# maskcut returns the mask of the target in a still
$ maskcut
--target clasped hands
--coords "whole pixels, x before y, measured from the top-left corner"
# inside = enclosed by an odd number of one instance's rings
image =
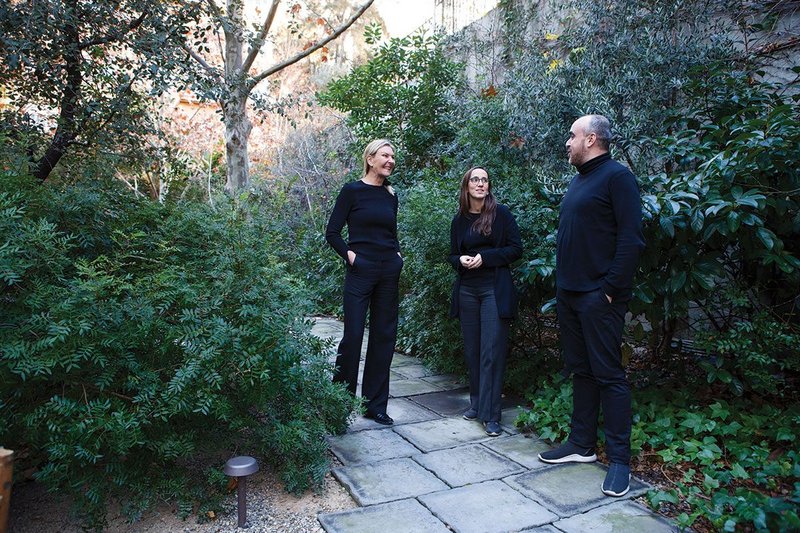
[[[479,268],[482,264],[482,258],[480,254],[475,255],[477,256],[471,257],[473,256],[464,255],[460,256],[459,260],[461,264],[464,268],[471,269]]]

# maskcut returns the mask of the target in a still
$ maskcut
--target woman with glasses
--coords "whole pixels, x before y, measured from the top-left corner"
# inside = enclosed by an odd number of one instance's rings
[[[333,381],[344,383],[352,394],[356,393],[360,357],[367,312],[370,311],[370,330],[362,383],[362,396],[366,401],[366,416],[383,425],[390,425],[394,423],[387,413],[389,390],[389,371],[395,348],[398,318],[398,283],[403,264],[397,237],[398,200],[388,180],[395,166],[394,150],[389,140],[379,139],[369,143],[364,150],[362,179],[344,184],[338,196],[327,226],[326,240],[345,262],[346,268],[343,303],[344,317],[343,337],[339,345]],[[345,223],[348,227],[348,242],[344,240],[341,233]]]
[[[510,321],[517,315],[517,298],[509,265],[522,256],[521,239],[516,221],[507,206],[497,203],[491,191],[491,184],[486,169],[474,166],[464,174],[461,181],[458,212],[451,224],[451,241],[449,261],[458,273],[453,289],[451,301],[451,317],[459,317],[464,343],[464,354],[469,373],[470,407],[462,414],[465,419],[482,421],[488,436],[501,435],[501,401]]]

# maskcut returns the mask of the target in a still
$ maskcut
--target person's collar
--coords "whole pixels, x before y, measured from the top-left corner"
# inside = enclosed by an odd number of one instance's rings
[[[584,175],[589,173],[606,161],[610,159],[610,153],[606,152],[578,166],[577,170],[580,174]]]

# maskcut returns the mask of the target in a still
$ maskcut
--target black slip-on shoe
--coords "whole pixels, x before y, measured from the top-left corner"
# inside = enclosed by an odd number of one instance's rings
[[[394,422],[392,418],[385,413],[380,413],[376,414],[367,413],[365,417],[371,419],[380,424],[385,425],[393,425]]]

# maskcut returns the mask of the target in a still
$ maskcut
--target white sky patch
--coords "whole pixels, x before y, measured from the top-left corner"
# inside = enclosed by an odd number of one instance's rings
[[[433,17],[435,0],[376,0],[370,9],[376,9],[384,20],[390,37],[405,37]]]

